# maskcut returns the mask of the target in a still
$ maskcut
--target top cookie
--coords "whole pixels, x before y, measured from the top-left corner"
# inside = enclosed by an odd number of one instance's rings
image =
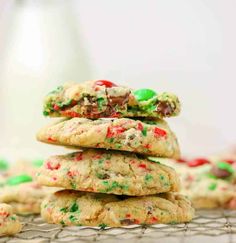
[[[180,110],[180,103],[176,95],[166,92],[158,94],[154,91],[149,89],[140,89],[135,91],[123,86],[118,86],[110,81],[102,80],[96,81],[88,81],[84,83],[80,83],[66,84],[49,93],[46,97],[44,103],[44,108],[43,112],[45,116],[58,117],[80,117],[96,119],[96,118],[113,117],[150,117],[161,118],[175,116],[179,114]]]

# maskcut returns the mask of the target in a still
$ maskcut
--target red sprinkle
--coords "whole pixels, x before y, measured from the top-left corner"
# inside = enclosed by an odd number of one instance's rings
[[[129,214],[125,214],[127,215],[124,217],[129,218],[131,217],[131,214],[127,213]]]
[[[56,142],[58,140],[51,138],[53,137],[49,137],[46,139],[50,142]]]
[[[108,88],[114,87],[118,86],[110,81],[106,80],[99,80],[95,82],[95,85],[100,86],[104,86]]]
[[[146,164],[140,164],[138,167],[145,169],[147,168]]]
[[[56,104],[54,104],[53,108],[56,112],[57,111],[61,108]]]
[[[143,130],[143,126],[142,123],[138,123],[137,128],[138,130],[142,131]]]
[[[134,224],[140,224],[140,220],[136,219],[134,219]]]
[[[158,221],[158,218],[154,216],[151,218],[151,222],[153,222],[153,223]]]
[[[80,117],[80,114],[76,112],[72,111],[61,111],[61,114],[68,117]]]
[[[77,155],[76,153],[75,160],[77,161],[81,161],[83,158],[83,154],[82,153],[78,153]]]
[[[115,126],[111,127],[108,127],[106,137],[108,138],[112,138],[119,134],[123,133],[125,130],[123,127],[119,126]]]
[[[48,163],[45,165],[47,165],[47,169],[52,170],[58,170],[61,166],[59,163],[53,166],[52,166],[50,162],[46,162]]]
[[[143,146],[147,149],[150,149],[151,148],[151,144],[147,144]]]
[[[210,162],[210,161],[204,158],[198,158],[191,160],[187,162],[187,165],[190,167],[195,167],[200,166],[205,164],[209,164]]]
[[[166,131],[162,129],[156,127],[155,129],[154,127],[154,136],[157,137],[163,137],[167,135]]]

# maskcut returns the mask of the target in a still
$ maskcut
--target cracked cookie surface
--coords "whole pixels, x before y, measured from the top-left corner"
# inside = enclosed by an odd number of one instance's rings
[[[171,168],[162,164],[149,161],[145,157],[126,152],[110,151],[99,149],[88,149],[81,152],[72,153],[67,155],[51,156],[40,169],[36,180],[42,185],[47,186],[59,187],[67,189],[72,189],[82,191],[99,192],[111,194],[140,196],[172,191],[178,191],[179,187],[179,179],[175,171]]]
[[[174,158],[178,158],[180,153],[178,143],[176,137],[164,120],[136,120],[127,118],[105,119],[92,120],[84,118],[72,118],[72,119],[60,121],[45,127],[40,130],[37,135],[37,139],[42,142],[60,145],[94,148],[102,148],[127,151],[139,153],[154,156]]]

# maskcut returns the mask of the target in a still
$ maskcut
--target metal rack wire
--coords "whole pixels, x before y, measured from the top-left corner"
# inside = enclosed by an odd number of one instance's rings
[[[129,241],[129,243],[136,242],[150,242],[173,243],[195,243],[204,242],[225,243],[236,243],[236,211],[224,210],[204,210],[196,212],[196,217],[192,222],[184,224],[166,225],[161,224],[159,225],[143,226],[137,225],[119,228],[108,228],[102,229],[98,227],[64,227],[57,225],[50,225],[46,223],[38,216],[21,217],[21,219],[25,225],[22,232],[12,237],[4,237],[0,238],[0,242],[15,243],[31,242],[34,243],[46,243],[50,242],[55,243],[72,242],[89,242],[93,241],[108,242],[114,242]]]

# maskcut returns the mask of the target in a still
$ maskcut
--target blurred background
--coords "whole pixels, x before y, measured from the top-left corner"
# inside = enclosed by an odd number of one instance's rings
[[[154,89],[158,92],[169,91],[176,93],[182,102],[183,109],[180,117],[168,119],[171,126],[178,136],[183,154],[201,156],[217,153],[231,145],[236,144],[236,134],[235,130],[236,118],[235,102],[236,92],[236,31],[235,27],[236,19],[235,11],[236,7],[236,1],[232,0],[145,0],[121,0],[117,1],[103,0],[0,0],[0,138],[0,156],[13,160],[20,157],[32,158],[41,157],[57,153],[65,153],[62,148],[38,143],[35,139],[35,134],[39,128],[52,121],[42,116],[42,99],[46,94],[57,86],[67,81],[73,81],[80,82],[92,79],[103,79],[110,80],[118,84],[130,86],[134,88],[149,88]]]

